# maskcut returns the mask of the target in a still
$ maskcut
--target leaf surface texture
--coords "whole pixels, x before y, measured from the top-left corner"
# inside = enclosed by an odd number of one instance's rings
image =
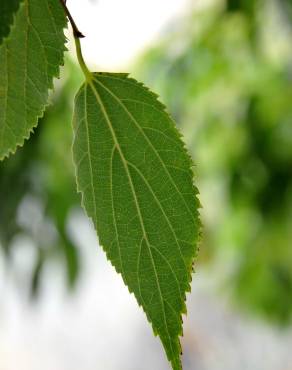
[[[108,258],[122,276],[125,283],[143,308],[156,333],[161,339],[167,355],[174,369],[181,369],[179,336],[182,332],[181,314],[186,311],[185,304],[186,291],[190,290],[192,266],[195,257],[199,226],[197,191],[193,184],[192,162],[173,122],[156,96],[140,83],[124,74],[95,73],[92,80],[84,83],[76,97],[73,124],[74,132],[73,155],[76,168],[78,189],[82,194],[82,201],[88,215],[92,218],[100,240]]]
[[[23,0],[17,12],[8,37],[3,42],[0,49],[0,160],[14,151],[18,145],[23,145],[24,140],[29,137],[30,133],[37,123],[38,119],[43,113],[48,100],[48,90],[52,88],[53,77],[57,77],[59,73],[59,66],[63,64],[63,55],[65,48],[65,37],[63,32],[66,22],[64,12],[58,0]]]

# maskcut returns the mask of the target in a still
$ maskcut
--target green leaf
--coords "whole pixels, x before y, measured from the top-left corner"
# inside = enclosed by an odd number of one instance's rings
[[[73,125],[74,129],[73,155],[77,173],[78,190],[82,193],[82,201],[88,215],[93,221],[100,240],[108,258],[122,276],[125,283],[143,308],[154,329],[154,333],[159,335],[174,369],[181,369],[179,336],[182,332],[181,314],[186,311],[185,304],[185,293],[190,290],[192,266],[196,252],[196,245],[199,231],[197,191],[193,184],[192,162],[186,151],[173,122],[156,96],[141,84],[124,74],[96,73],[81,88],[76,97]]]
[[[0,23],[0,45],[2,42],[3,38],[7,36],[9,33],[10,27],[13,21],[14,14],[17,10],[19,6],[20,2],[20,0],[2,0],[1,2]]]
[[[0,160],[15,151],[17,146],[22,145],[29,136],[32,130],[37,124],[38,118],[42,116],[48,99],[48,90],[53,87],[53,77],[57,77],[59,73],[59,67],[63,62],[63,53],[65,49],[65,37],[63,32],[66,22],[64,12],[58,0],[24,0],[21,4],[17,13],[8,38],[4,40],[0,48]]]

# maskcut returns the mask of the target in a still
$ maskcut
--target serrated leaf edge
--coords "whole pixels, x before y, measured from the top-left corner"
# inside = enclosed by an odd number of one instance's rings
[[[64,53],[68,50],[65,45],[68,40],[64,34],[65,40],[63,54],[63,59],[61,64],[59,65],[57,74],[52,76],[51,82],[47,90],[48,94],[47,103],[43,107],[41,113],[36,117],[35,121],[32,125],[31,129],[28,131],[27,135],[23,136],[22,140],[16,144],[14,148],[9,149],[3,156],[0,156],[0,161],[7,159],[12,155],[14,155],[18,149],[24,146],[25,142],[29,140],[30,136],[34,133],[34,130],[38,125],[39,120],[43,117],[47,108],[50,104],[49,97],[50,92],[54,91],[54,80],[60,78],[60,67],[64,66]],[[12,31],[16,27],[15,20],[16,14],[22,9],[20,8],[25,6],[25,0],[21,0],[21,1],[17,10],[13,16],[13,21],[10,27],[9,34],[5,37],[4,37],[0,46],[4,45],[5,41],[9,41],[9,37]],[[63,30],[67,29],[68,22],[63,29]]]
[[[179,313],[181,322],[183,323],[182,315],[187,316],[187,309],[186,305],[187,293],[191,292],[192,275],[194,272],[194,265],[198,255],[200,242],[202,233],[202,226],[198,209],[202,208],[198,196],[199,192],[194,183],[195,175],[193,168],[195,165],[183,138],[183,135],[168,112],[166,107],[159,99],[159,95],[155,93],[147,86],[143,83],[138,81],[130,76],[130,73],[115,73],[116,76],[120,75],[128,78],[129,81],[133,81],[135,85],[139,85],[149,93],[160,105],[162,110],[168,117],[171,121],[178,136],[183,143],[182,148],[189,161],[189,168],[192,180],[196,203],[197,205],[197,211],[195,217],[198,230],[197,236],[193,243],[190,242],[193,246],[194,255],[190,264],[188,267],[188,286],[183,296],[184,302],[181,312]],[[84,202],[84,192],[81,190],[77,175],[77,166],[73,160],[75,171],[75,177],[77,188],[77,193],[81,193],[81,205],[85,213],[92,223],[98,239],[98,243],[106,255],[107,259],[113,267],[117,273],[121,275],[122,279],[130,294],[134,294],[135,300],[142,309],[148,321],[152,328],[154,335],[159,336],[143,307],[136,299],[134,292],[130,288],[124,280],[122,273],[112,262],[104,245],[100,241],[99,236],[94,224],[94,220],[92,216],[88,215]],[[90,83],[89,81],[85,81],[78,90],[74,100],[74,106],[78,97],[85,85]],[[178,334],[178,340],[181,352],[180,351],[181,356],[183,354],[180,339],[183,335],[183,327],[181,324],[181,330]],[[91,75],[97,74],[98,75],[108,75],[113,78],[112,73],[108,72],[96,72]],[[180,360],[180,368],[182,368],[181,363],[181,357]],[[73,151],[73,144],[72,149]]]

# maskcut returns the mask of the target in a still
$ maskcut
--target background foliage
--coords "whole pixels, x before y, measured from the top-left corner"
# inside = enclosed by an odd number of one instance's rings
[[[211,273],[218,276],[226,290],[232,293],[238,305],[279,323],[286,324],[292,319],[292,252],[291,248],[292,220],[292,58],[291,6],[289,1],[231,1],[217,1],[204,10],[197,11],[179,24],[162,43],[148,52],[138,64],[136,74],[162,95],[162,100],[169,106],[173,116],[180,125],[197,165],[196,170],[201,195],[204,232],[199,260],[201,264],[212,266]],[[80,82],[79,69],[67,61],[61,86],[56,89],[53,106],[49,108],[30,141],[13,156],[0,164],[0,242],[9,264],[9,257],[13,251],[15,238],[19,234],[33,239],[37,256],[31,280],[31,291],[36,292],[44,264],[56,259],[62,262],[67,272],[69,286],[73,286],[82,265],[76,248],[67,231],[67,221],[71,209],[79,204],[70,154],[71,140],[71,117],[73,96]]]
[[[81,73],[76,65],[67,59],[66,66],[62,78],[62,85],[57,85],[55,93],[51,100],[53,104],[48,108],[38,127],[28,143],[22,147],[11,157],[0,163],[0,242],[7,258],[8,263],[15,244],[15,238],[19,235],[28,238],[34,242],[36,253],[35,265],[31,277],[31,290],[33,294],[37,293],[40,277],[45,263],[57,260],[64,264],[67,274],[69,286],[73,287],[79,272],[80,263],[76,247],[68,235],[66,222],[71,208],[80,204],[79,197],[76,193],[73,164],[70,156],[72,139],[71,135],[71,119],[73,108],[74,95],[82,80]]]
[[[203,208],[203,222],[205,229],[201,251],[200,261],[220,263],[225,287],[231,291],[238,305],[243,305],[277,322],[286,323],[291,320],[292,306],[292,251],[291,247],[292,227],[292,88],[291,73],[292,69],[291,48],[292,35],[290,2],[264,1],[229,1],[225,3],[215,1],[212,7],[194,14],[187,21],[183,30],[179,29],[161,45],[151,50],[139,66],[139,73],[147,76],[148,83],[161,94],[175,118],[181,125],[196,163]]]

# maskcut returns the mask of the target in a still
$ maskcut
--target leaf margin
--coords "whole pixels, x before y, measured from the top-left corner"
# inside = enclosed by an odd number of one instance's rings
[[[95,74],[96,75],[120,76],[128,79],[134,81],[134,83],[142,88],[155,99],[160,106],[161,110],[167,115],[170,121],[171,121],[180,141],[182,142],[182,149],[189,162],[189,170],[191,174],[193,190],[194,190],[194,197],[196,204],[195,224],[197,228],[196,235],[192,244],[193,246],[193,256],[191,262],[188,267],[188,288],[183,293],[183,305],[179,314],[181,322],[183,322],[182,315],[186,315],[187,313],[186,301],[187,295],[191,290],[192,274],[194,271],[194,265],[197,258],[200,247],[200,243],[202,232],[202,226],[200,218],[199,209],[202,207],[198,197],[199,192],[194,182],[195,178],[194,168],[195,166],[185,143],[182,139],[183,135],[178,128],[167,110],[166,106],[159,100],[159,96],[143,83],[129,76],[129,73],[94,72],[96,73],[91,73],[93,79]],[[130,293],[133,293],[138,304],[142,309],[146,316],[148,321],[151,325],[154,335],[159,337],[159,334],[145,309],[141,303],[138,300],[133,289],[129,286],[124,278],[122,273],[113,262],[109,256],[109,252],[106,247],[101,241],[101,237],[99,235],[94,218],[88,213],[85,201],[85,195],[78,178],[78,165],[74,159],[75,175],[77,188],[77,192],[81,194],[81,205],[89,219],[91,220],[100,245],[105,253],[107,258],[117,273],[121,275],[124,283]],[[75,115],[76,103],[83,89],[87,85],[92,83],[86,75],[86,79],[79,89],[74,99],[73,128],[73,140],[72,149],[74,158],[75,126]],[[180,356],[179,355],[178,361],[170,358],[166,352],[169,361],[171,362],[173,369],[178,370],[182,368]],[[183,335],[183,328],[181,324],[180,329],[177,335],[177,339],[180,350],[180,355],[182,354],[180,339]]]

